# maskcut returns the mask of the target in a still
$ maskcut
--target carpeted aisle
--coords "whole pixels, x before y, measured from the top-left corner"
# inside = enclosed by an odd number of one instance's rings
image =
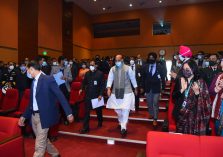
[[[145,151],[146,145],[137,145],[127,144],[117,143],[114,145],[108,145],[103,141],[97,140],[97,141],[90,139],[68,136],[64,135],[60,135],[57,141],[53,143],[57,148],[60,152],[62,157],[123,157],[135,157],[139,155],[140,154],[145,154]],[[32,157],[34,150],[34,139],[30,138],[25,138],[25,149],[26,157]],[[46,157],[50,157],[51,156],[46,153]]]

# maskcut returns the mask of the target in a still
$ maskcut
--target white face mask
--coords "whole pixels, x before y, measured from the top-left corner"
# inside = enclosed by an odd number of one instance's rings
[[[181,60],[182,62],[186,59],[181,55],[179,55],[180,62]]]
[[[82,68],[85,69],[86,67],[85,63],[83,66],[82,64]]]
[[[134,65],[135,61],[134,63],[134,60],[130,60],[130,64],[133,65]]]
[[[68,61],[64,61],[64,66],[67,66],[68,65]]]
[[[32,77],[30,73],[28,71],[27,73],[27,77],[31,79],[32,79]]]
[[[180,68],[182,65],[182,64],[177,62],[176,65],[176,66]]]
[[[72,63],[74,62],[69,62],[70,65],[74,64]]]
[[[205,67],[209,67],[209,61],[205,61]]]
[[[13,70],[14,68],[13,64],[12,66],[11,64],[9,67],[10,70]]]
[[[90,70],[93,71],[95,70],[95,66],[90,66]]]
[[[53,65],[56,66],[57,64],[57,62],[53,62]]]

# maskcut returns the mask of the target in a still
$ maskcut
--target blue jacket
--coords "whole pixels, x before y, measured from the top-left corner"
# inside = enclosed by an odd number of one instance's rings
[[[41,124],[42,128],[48,128],[58,123],[59,119],[59,106],[56,104],[58,99],[63,108],[67,116],[73,113],[65,97],[59,88],[55,80],[52,76],[49,76],[41,74],[38,80],[38,81],[36,89],[36,99],[38,106],[40,117]],[[23,113],[23,118],[30,119],[33,112],[33,87],[31,87],[30,94],[30,101],[28,106],[24,114]]]

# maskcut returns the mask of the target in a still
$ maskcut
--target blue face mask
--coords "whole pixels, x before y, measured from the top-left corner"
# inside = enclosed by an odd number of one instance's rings
[[[46,66],[47,65],[46,61],[43,61],[42,66]]]
[[[64,61],[64,66],[67,66],[68,65],[68,61]]]
[[[116,63],[115,63],[117,67],[121,67],[122,63],[121,61],[116,61]]]
[[[27,71],[26,70],[26,67],[24,66],[20,66],[20,70],[23,72]]]
[[[27,76],[28,78],[33,79],[30,73],[28,72],[27,71]]]

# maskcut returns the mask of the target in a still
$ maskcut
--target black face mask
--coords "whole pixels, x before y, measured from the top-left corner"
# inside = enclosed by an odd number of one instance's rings
[[[153,59],[149,59],[147,60],[148,64],[154,64],[155,62],[155,60]]]
[[[212,66],[214,66],[218,63],[214,61],[213,61],[209,61],[209,65]]]

